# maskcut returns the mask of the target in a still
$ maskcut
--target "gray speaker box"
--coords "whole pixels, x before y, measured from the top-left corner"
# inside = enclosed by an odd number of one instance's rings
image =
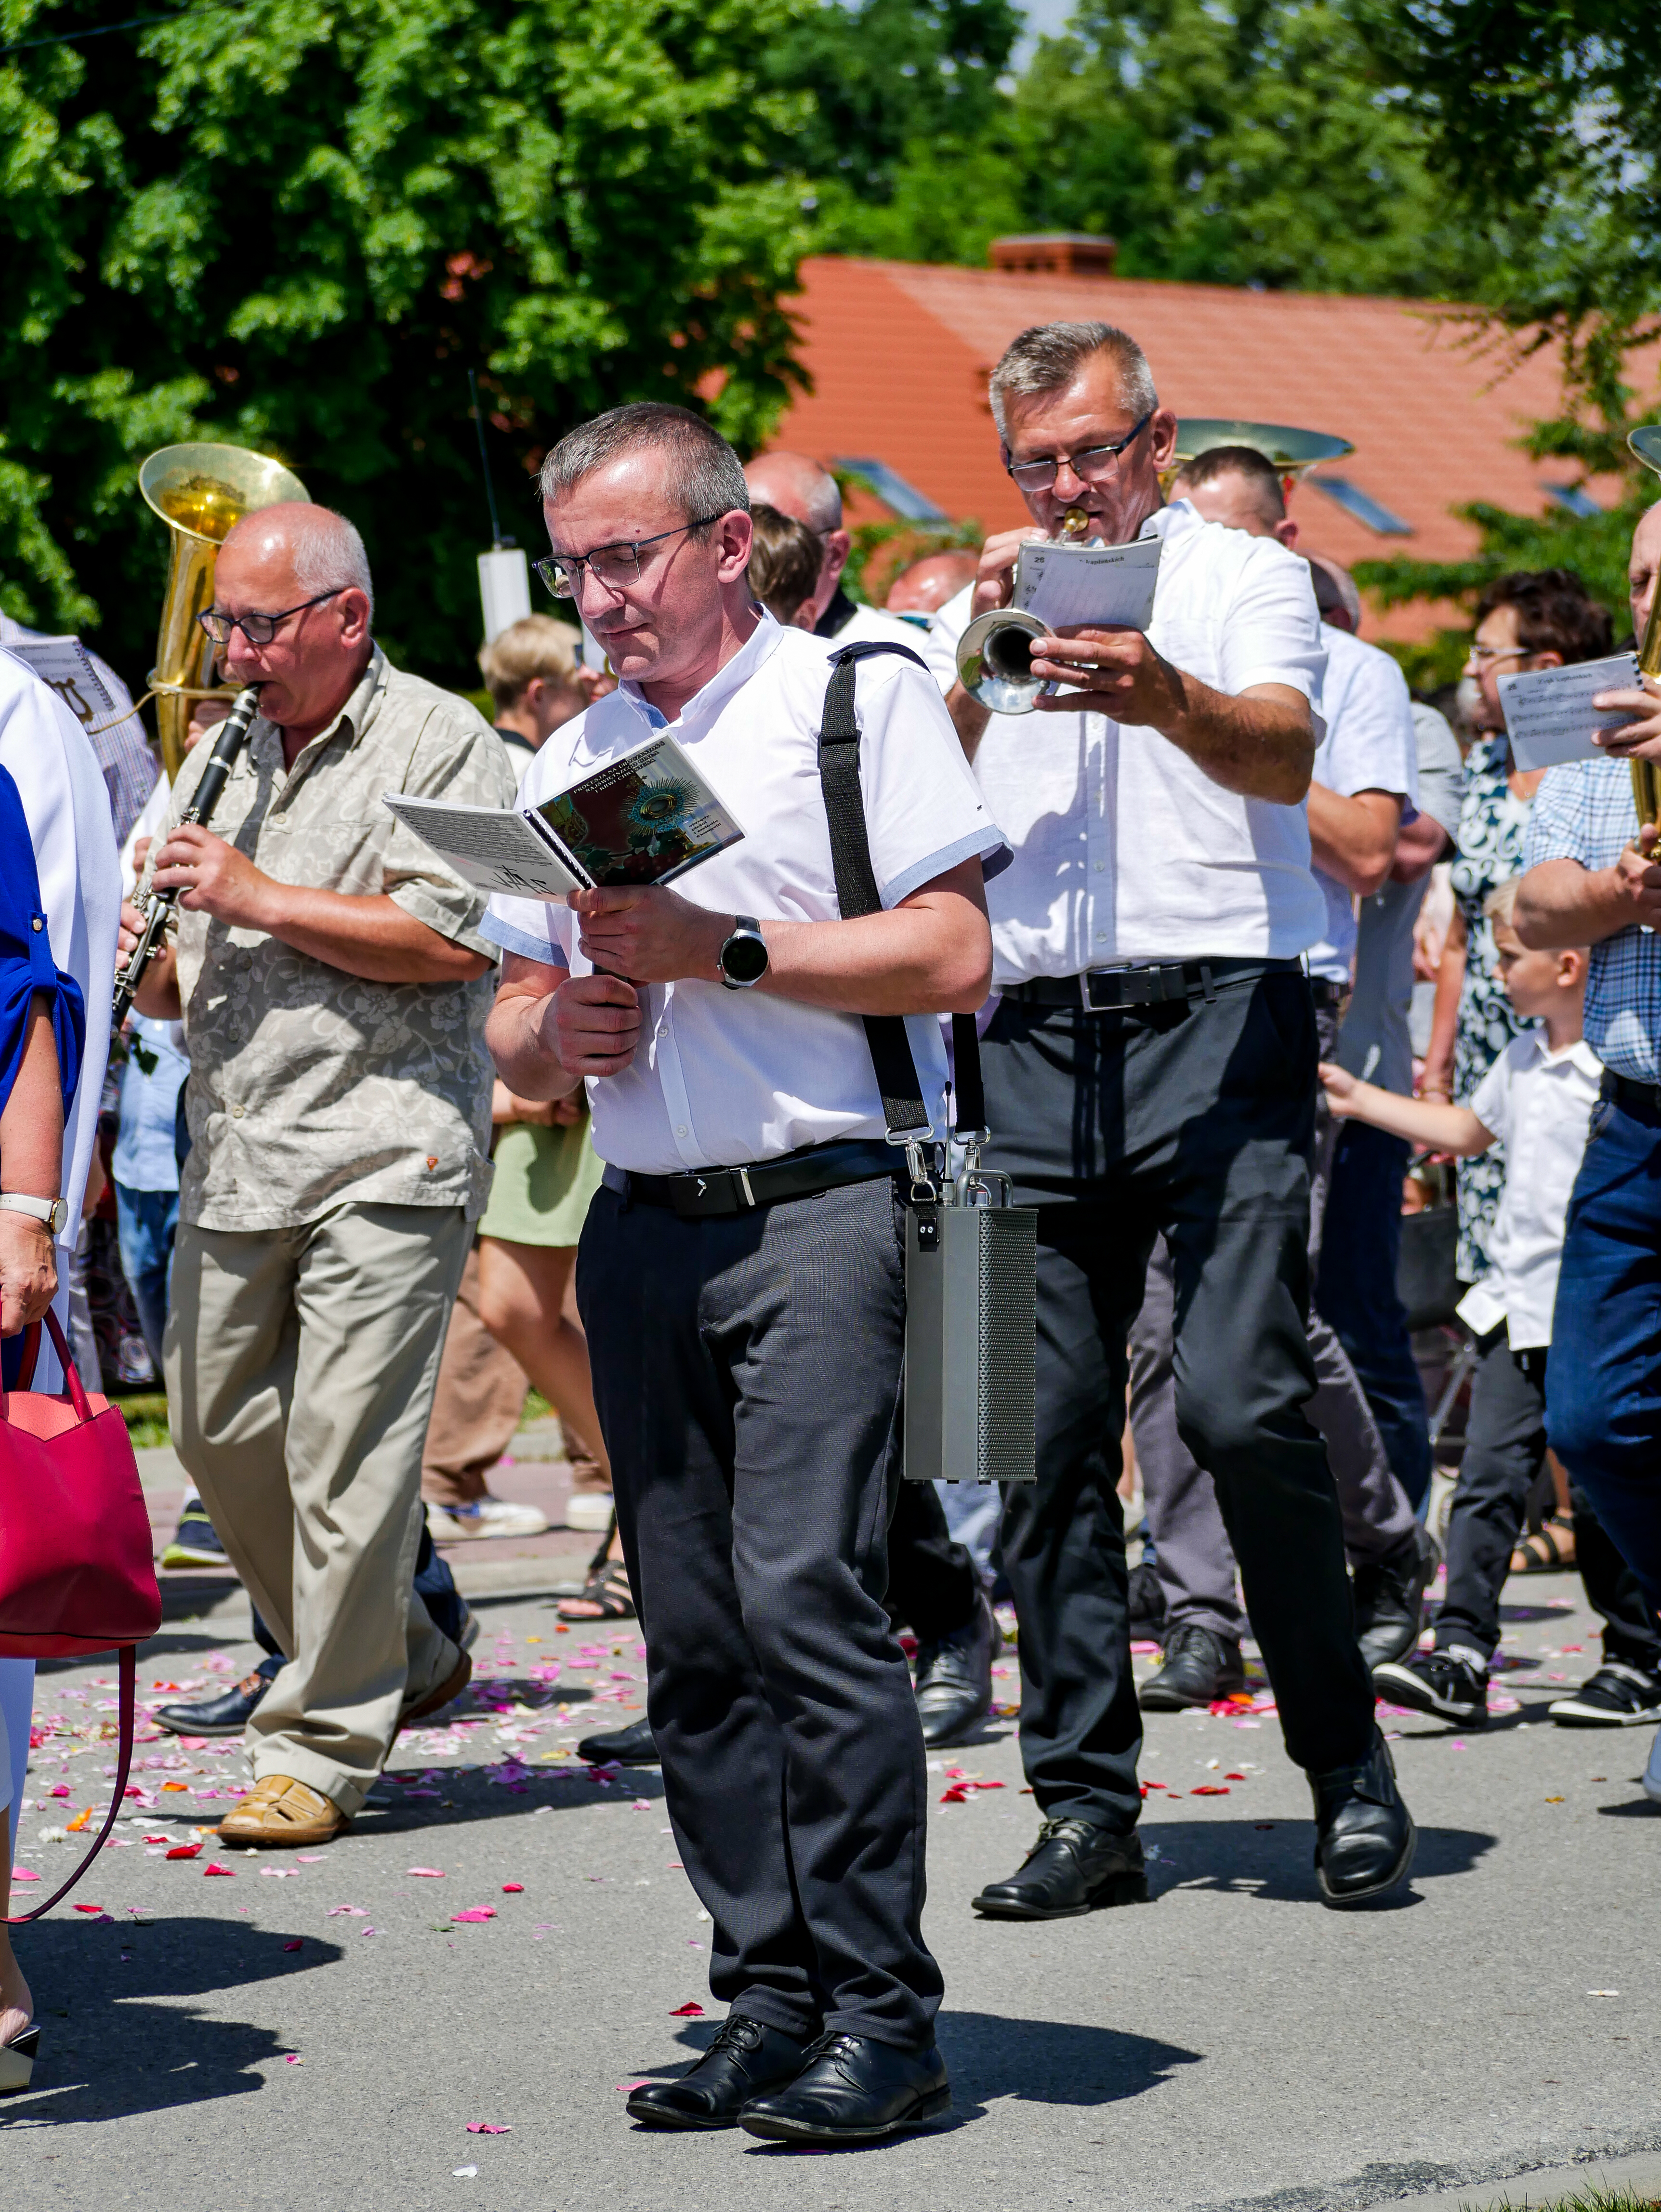
[[[908,1210],[906,1267],[908,1308],[904,1403],[904,1473],[909,1480],[978,1483],[1035,1481],[1036,1210],[1007,1205],[932,1203]]]

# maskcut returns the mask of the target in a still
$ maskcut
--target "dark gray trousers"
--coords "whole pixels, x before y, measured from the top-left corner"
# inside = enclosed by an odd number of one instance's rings
[[[1316,1384],[1305,1328],[1316,1027],[1307,980],[1286,970],[1220,989],[1214,1004],[1100,1015],[1002,1001],[983,1044],[992,1167],[1012,1174],[1019,1202],[1038,1206],[1037,1483],[1007,1488],[1001,1551],[1020,1622],[1023,1759],[1040,1809],[1129,1832],[1137,1819],[1141,1726],[1130,1670],[1123,1517],[1116,1494],[1130,1327],[1141,1302],[1149,1250],[1162,1232],[1174,1260],[1176,1413],[1182,1440],[1212,1477],[1293,1759],[1317,1773],[1365,1758],[1373,1738],[1373,1694],[1355,1639],[1338,1505],[1325,1449],[1304,1411]]]
[[[831,2027],[907,2049],[929,2045],[943,1982],[922,1939],[927,1789],[923,1750],[909,1671],[885,1608],[888,1526],[899,1477],[897,1424],[904,1333],[903,1214],[890,1178],[726,1218],[688,1222],[602,1188],[593,1200],[580,1245],[576,1281],[628,1565],[648,1650],[648,1707],[678,1853],[712,1921],[710,1988],[742,2014],[801,2038]]]

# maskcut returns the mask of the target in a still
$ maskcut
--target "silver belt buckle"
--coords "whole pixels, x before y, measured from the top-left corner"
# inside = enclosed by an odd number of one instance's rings
[[[1121,963],[1116,966],[1086,969],[1079,977],[1081,992],[1081,1002],[1085,1011],[1119,1011],[1116,1004],[1108,1005],[1098,1004],[1093,994],[1092,982],[1095,977],[1116,977],[1127,972],[1130,963]]]

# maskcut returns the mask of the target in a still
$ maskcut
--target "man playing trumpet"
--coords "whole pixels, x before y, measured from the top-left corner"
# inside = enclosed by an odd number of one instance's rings
[[[1305,815],[1324,652],[1308,567],[1276,542],[1205,523],[1186,501],[1165,507],[1159,483],[1177,436],[1135,340],[1104,324],[1056,324],[1022,332],[994,371],[989,392],[1007,467],[1037,527],[1000,532],[985,545],[977,580],[937,617],[935,642],[956,641],[973,615],[1007,602],[1021,543],[1056,534],[1071,508],[1106,543],[1158,537],[1162,561],[1149,632],[1084,625],[1034,642],[1032,675],[1068,687],[1031,718],[993,715],[956,684],[947,705],[1015,860],[988,885],[999,1002],[983,1044],[991,1167],[1013,1176],[1019,1201],[1039,1206],[1037,1484],[1008,1492],[1002,1553],[1020,1618],[1023,1759],[1045,1824],[1024,1866],[975,1900],[987,1916],[1058,1917],[1145,1893],[1137,1822],[1140,1721],[1130,1669],[1118,1446],[1124,1415],[1127,1341],[1155,1233],[1166,1237],[1174,1265],[1176,1409],[1184,1441],[1213,1476],[1292,1757],[1309,1771],[1315,1798],[1318,1883],[1328,1904],[1360,1903],[1404,1877],[1415,1836],[1373,1717],[1373,1693],[1355,1641],[1337,1500],[1323,1446],[1305,1415],[1315,1383],[1305,1328],[1317,1025],[1300,955],[1323,935]]]

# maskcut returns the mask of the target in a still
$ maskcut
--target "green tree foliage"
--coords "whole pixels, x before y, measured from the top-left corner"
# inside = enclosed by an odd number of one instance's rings
[[[1427,129],[1387,87],[1343,0],[1082,0],[1065,37],[1043,40],[1022,78],[1000,98],[985,77],[999,57],[989,40],[973,52],[942,14],[931,70],[926,50],[913,50],[914,76],[888,78],[880,161],[841,167],[827,188],[824,164],[814,161],[820,237],[842,250],[981,264],[990,237],[1020,228],[1072,228],[1113,234],[1124,275],[1325,290],[1467,297],[1483,276],[1486,252],[1468,222],[1450,221],[1425,159]],[[857,68],[868,34],[887,40],[896,0],[865,0],[865,5],[822,17],[814,34]]]
[[[807,0],[245,0],[141,30],[15,52],[0,62],[0,216],[8,306],[0,336],[0,604],[27,623],[86,628],[119,668],[141,675],[153,648],[165,535],[137,499],[136,463],[160,443],[214,435],[278,454],[365,532],[390,644],[411,665],[463,681],[478,640],[475,552],[489,541],[465,373],[480,370],[508,532],[532,538],[527,475],[549,444],[582,416],[620,399],[708,396],[719,424],[743,445],[761,437],[790,390],[792,331],[779,301],[809,240],[791,148],[812,112],[807,94],[757,82],[756,57],[814,13]],[[114,0],[3,0],[8,40],[40,40],[121,17]]]

